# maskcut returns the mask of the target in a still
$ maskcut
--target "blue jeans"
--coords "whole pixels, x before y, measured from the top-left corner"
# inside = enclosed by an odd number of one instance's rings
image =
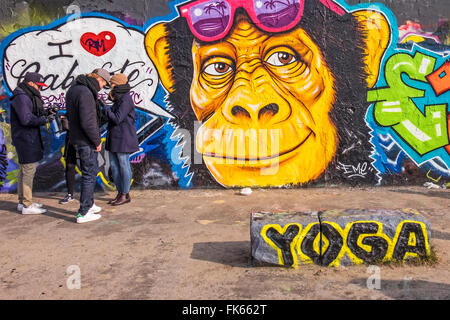
[[[98,172],[97,152],[95,150],[92,146],[75,146],[80,158],[81,181],[81,185],[80,206],[78,213],[84,216],[88,211],[94,204],[94,191],[96,183],[96,179]]]
[[[130,188],[132,177],[132,173],[129,159],[130,153],[123,153],[109,152],[109,156],[112,174],[112,176],[118,192],[124,194],[129,194]]]

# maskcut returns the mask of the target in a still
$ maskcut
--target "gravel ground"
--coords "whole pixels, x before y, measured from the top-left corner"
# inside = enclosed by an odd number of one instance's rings
[[[96,204],[103,208],[101,220],[85,224],[75,224],[78,200],[66,205],[57,204],[63,193],[37,193],[34,200],[44,204],[49,212],[39,216],[22,216],[16,211],[17,199],[14,194],[0,194],[0,299],[217,299],[221,300],[236,299],[293,299],[450,299],[450,190],[432,190],[421,187],[376,187],[362,188],[255,189],[250,196],[239,195],[237,190],[132,190],[132,203],[118,207],[112,207],[106,204],[114,193],[96,193]],[[308,265],[293,269],[251,264],[250,258],[250,212],[285,210],[294,211],[328,209],[363,208],[411,209],[418,210],[430,221],[432,228],[431,244],[437,252],[438,262],[432,266],[394,265],[380,266],[381,288],[372,290],[367,287],[367,280],[372,274],[367,265],[332,268]],[[78,282],[72,280],[80,275],[80,288],[76,289]]]

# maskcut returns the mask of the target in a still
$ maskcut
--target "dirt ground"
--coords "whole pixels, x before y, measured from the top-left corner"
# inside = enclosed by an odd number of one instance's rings
[[[249,196],[240,196],[237,190],[200,190],[176,191],[160,190],[132,191],[133,203],[114,208],[106,204],[114,193],[96,193],[96,204],[103,208],[101,220],[80,225],[75,223],[78,200],[66,205],[57,204],[63,193],[36,193],[34,199],[46,206],[49,212],[40,216],[23,216],[16,211],[17,201],[14,194],[0,194],[0,299],[220,299],[269,299],[450,299],[450,190],[415,187],[376,187],[372,188],[321,188],[256,190]],[[293,269],[268,266],[256,266],[250,262],[250,213],[258,211],[284,210],[294,211],[328,209],[333,208],[381,208],[396,209],[411,208],[419,211],[430,221],[432,228],[431,244],[437,251],[439,262],[433,266],[391,265],[380,267],[381,285],[380,290],[367,288],[367,279],[373,274],[366,265],[332,268],[309,265]],[[80,275],[80,289],[69,289],[73,269],[75,265]]]

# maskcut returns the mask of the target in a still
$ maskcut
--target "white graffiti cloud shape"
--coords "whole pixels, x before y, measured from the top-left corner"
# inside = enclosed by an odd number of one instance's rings
[[[152,101],[158,85],[158,74],[154,65],[147,55],[144,45],[144,33],[136,29],[128,27],[115,20],[104,17],[93,17],[89,16],[67,21],[60,25],[51,29],[26,32],[13,39],[6,47],[3,58],[4,79],[9,90],[13,90],[23,78],[26,72],[39,72],[45,77],[45,82],[49,87],[41,91],[45,102],[49,104],[56,103],[64,105],[64,95],[77,76],[91,72],[96,68],[103,68],[113,73],[123,73],[128,76],[131,89],[136,106],[159,116],[172,118],[172,116],[161,107]],[[99,93],[103,100],[107,101],[107,91],[103,90]]]

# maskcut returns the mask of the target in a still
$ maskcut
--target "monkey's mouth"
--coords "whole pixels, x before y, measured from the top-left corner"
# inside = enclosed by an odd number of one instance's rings
[[[269,156],[262,156],[252,157],[244,156],[246,157],[239,156],[235,156],[232,152],[232,155],[226,154],[219,154],[212,152],[204,152],[203,155],[205,157],[209,157],[217,159],[228,160],[240,161],[251,162],[255,162],[276,159],[283,156],[289,157],[287,156],[292,153],[298,149],[313,135],[315,136],[314,132],[311,129],[308,134],[296,145],[284,151],[280,152],[276,152],[276,151]]]

